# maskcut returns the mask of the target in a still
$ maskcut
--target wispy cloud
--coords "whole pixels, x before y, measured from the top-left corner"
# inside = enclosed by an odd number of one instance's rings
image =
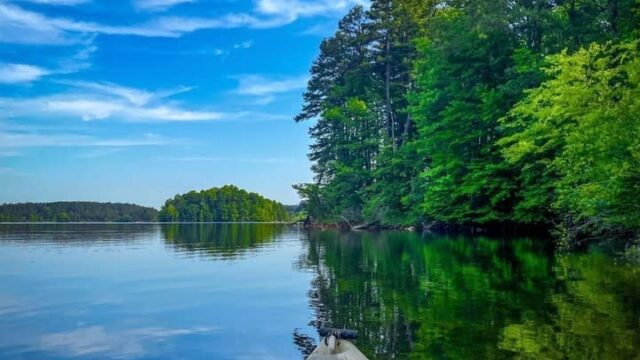
[[[157,100],[193,90],[192,87],[181,86],[174,89],[166,90],[161,90],[153,92],[124,86],[108,82],[71,81],[69,80],[58,80],[57,83],[68,85],[75,87],[82,88],[90,90],[94,90],[102,94],[111,95],[125,99],[131,103],[139,106],[147,104],[153,100]]]
[[[68,74],[78,72],[90,68],[92,65],[90,60],[93,53],[94,53],[98,50],[97,46],[93,45],[93,38],[89,38],[91,39],[86,40],[82,47],[77,50],[70,56],[65,58],[58,63],[58,68],[53,72],[61,74]]]
[[[281,93],[289,92],[294,90],[303,89],[306,85],[308,80],[308,76],[303,76],[280,78],[268,78],[261,75],[251,74],[247,75],[241,75],[233,77],[238,81],[238,86],[235,92],[240,95],[261,96],[266,96]]]
[[[0,63],[0,83],[10,84],[31,82],[37,80],[46,75],[51,74],[48,70],[37,66],[25,64]]]
[[[288,0],[257,0],[255,12],[285,19],[289,19],[290,23],[300,17],[305,17],[321,15],[323,16],[339,14],[343,13],[356,4],[367,5],[369,1],[347,0],[330,0],[310,1]]]
[[[221,48],[214,48],[213,50],[213,54],[216,56],[225,56],[229,54],[229,51],[225,49]]]
[[[111,119],[136,122],[161,122],[174,121],[178,122],[207,121],[238,118],[239,114],[229,114],[211,111],[188,109],[181,106],[174,102],[168,102],[163,99],[192,89],[188,87],[180,87],[175,89],[154,91],[154,92],[107,83],[76,81],[57,81],[60,83],[83,89],[87,91],[58,94],[23,99],[19,98],[0,98],[0,108],[6,116],[19,117],[23,116],[28,117],[75,117],[86,121],[95,120]]]
[[[305,35],[325,37],[331,35],[335,30],[336,26],[335,22],[325,22],[316,24],[300,32],[299,35]]]
[[[138,8],[142,10],[153,11],[164,11],[174,6],[185,3],[190,3],[198,0],[134,0],[134,5]]]
[[[145,23],[130,25],[107,25],[91,22],[73,20],[75,19],[49,17],[33,11],[29,11],[10,4],[0,3],[0,42],[36,44],[60,45],[81,42],[87,37],[95,34],[118,35],[126,35],[146,37],[179,37],[186,33],[204,29],[225,28],[232,28],[244,26],[256,27],[263,22],[252,16],[244,14],[231,14],[218,18],[176,17],[162,17],[151,20]]]
[[[90,57],[98,49],[93,44],[93,39],[87,39],[83,45],[73,53],[59,61],[57,65],[51,68],[46,68],[30,64],[4,63],[0,62],[0,83],[9,84],[28,83],[37,81],[46,76],[50,75],[75,73],[91,67]]]
[[[252,47],[253,45],[253,41],[250,40],[234,44],[229,48],[214,48],[212,53],[216,56],[220,56],[225,58],[229,55],[230,55],[233,50],[237,50],[248,49]]]
[[[265,96],[264,96],[256,98],[252,103],[254,105],[267,105],[271,103],[275,100],[275,96],[269,95]]]
[[[35,3],[39,4],[54,5],[73,6],[91,2],[91,0],[19,0],[17,1]]]
[[[292,0],[258,0],[252,13],[231,13],[215,18],[167,16],[155,18],[143,23],[128,25],[111,25],[58,17],[50,17],[9,4],[0,3],[0,41],[13,43],[66,44],[80,41],[91,34],[124,35],[151,37],[179,37],[184,34],[200,30],[246,27],[251,28],[272,28],[289,24],[301,17],[320,16],[335,16],[343,13],[353,5],[362,2],[358,0],[325,0],[312,2]],[[172,0],[148,0],[147,5],[155,4],[157,8],[186,1]]]
[[[233,47],[235,49],[247,49],[253,46],[253,41],[249,40],[250,41],[245,41],[240,43],[234,44]]]
[[[0,107],[8,116],[20,116],[39,117],[48,116],[75,117],[87,121],[93,120],[114,119],[124,121],[140,122],[193,121],[211,121],[234,117],[228,114],[217,112],[190,110],[175,106],[167,105],[145,106],[139,106],[126,101],[110,98],[103,98],[88,96],[81,94],[70,94],[39,97],[27,99],[0,98]]]
[[[0,149],[9,149],[9,151],[21,148],[48,147],[129,147],[152,146],[159,146],[180,143],[179,139],[170,139],[156,134],[148,133],[138,137],[116,138],[100,138],[86,135],[69,133],[52,133],[26,132],[7,130],[2,130],[0,133]]]
[[[24,10],[19,7],[4,3],[0,3],[0,42],[31,44],[40,44],[63,45],[73,43],[80,41],[82,37],[77,34],[70,33],[56,24],[53,20],[38,13]]]

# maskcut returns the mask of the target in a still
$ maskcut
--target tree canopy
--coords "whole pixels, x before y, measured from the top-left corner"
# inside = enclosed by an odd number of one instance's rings
[[[578,235],[608,231],[627,233],[640,231],[640,188],[638,142],[640,97],[639,52],[640,3],[632,0],[585,0],[563,1],[539,0],[373,0],[368,10],[357,5],[342,19],[335,34],[322,42],[319,55],[312,67],[303,107],[295,121],[315,121],[309,132],[314,141],[308,157],[313,161],[314,183],[294,185],[302,197],[308,214],[318,221],[378,221],[389,224],[416,224],[425,223],[481,226],[512,225],[558,226],[566,234]]]
[[[219,188],[215,188],[199,191],[192,191],[181,195],[177,195],[172,199],[167,200],[161,210],[159,217],[160,221],[169,222],[247,222],[253,221],[258,222],[280,222],[289,220],[289,214],[284,206],[277,202],[263,197],[258,194],[248,192],[231,185],[226,185]]]

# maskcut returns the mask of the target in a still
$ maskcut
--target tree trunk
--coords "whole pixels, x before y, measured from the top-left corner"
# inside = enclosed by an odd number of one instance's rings
[[[385,105],[387,113],[387,121],[390,127],[390,130],[392,142],[392,148],[395,152],[396,148],[395,129],[395,121],[392,108],[390,92],[390,81],[391,74],[390,65],[391,67],[389,56],[390,58],[390,42],[387,35],[385,42],[386,42],[385,47],[386,54],[385,55],[386,60],[385,77]]]

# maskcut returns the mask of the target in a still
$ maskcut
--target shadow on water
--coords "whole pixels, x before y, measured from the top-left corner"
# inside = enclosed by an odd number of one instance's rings
[[[164,224],[160,227],[166,244],[176,251],[189,254],[194,254],[224,259],[234,259],[246,255],[252,251],[256,251],[262,248],[274,245],[276,241],[287,229],[287,225],[273,224],[259,224],[196,223],[192,224]]]
[[[499,239],[484,237],[429,235],[399,232],[365,233],[342,233],[331,231],[314,231],[303,237],[306,248],[295,265],[298,269],[313,272],[314,278],[308,296],[316,317],[311,326],[337,326],[359,330],[358,347],[372,359],[409,358],[423,359],[542,358],[597,359],[634,359],[640,351],[640,268],[617,263],[609,256],[596,252],[577,254],[555,255],[534,239]],[[303,336],[294,334],[297,343],[305,346]]]

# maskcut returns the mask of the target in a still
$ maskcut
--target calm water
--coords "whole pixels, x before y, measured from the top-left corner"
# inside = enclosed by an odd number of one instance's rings
[[[351,327],[362,334],[357,346],[372,359],[408,358],[433,359],[526,358],[537,359],[640,359],[640,267],[625,264],[598,252],[555,256],[541,241],[400,233],[366,233],[306,232],[294,227],[270,225],[0,225],[0,358],[58,359],[63,358],[169,359],[188,358],[227,359],[300,359],[316,339],[316,324]]]

